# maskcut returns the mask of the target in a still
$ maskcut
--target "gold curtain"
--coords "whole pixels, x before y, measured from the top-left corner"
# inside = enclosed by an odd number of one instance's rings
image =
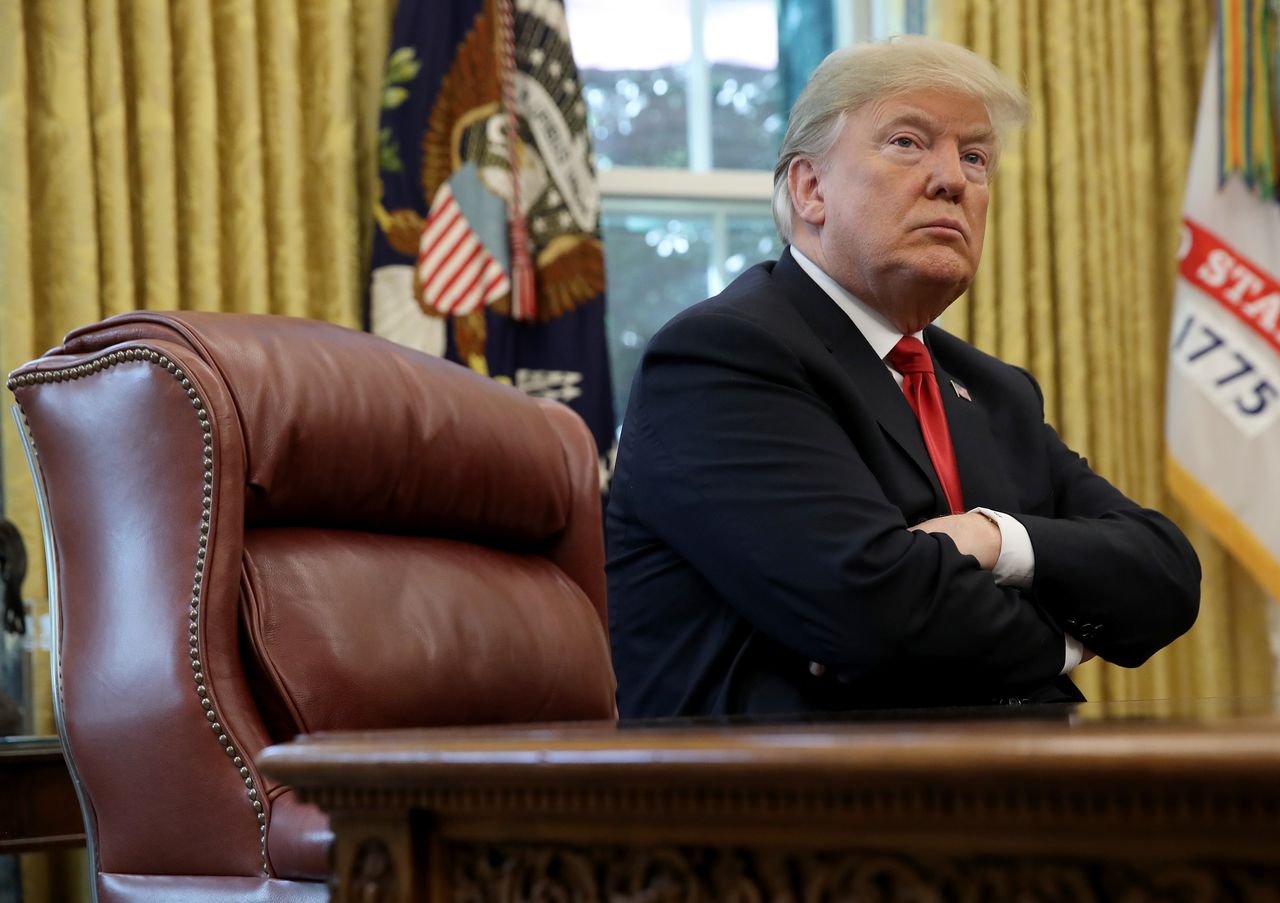
[[[1261,590],[1169,496],[1162,482],[1164,386],[1169,319],[1176,275],[1175,250],[1203,67],[1214,20],[1214,0],[938,0],[937,23],[941,38],[973,48],[1022,84],[1031,98],[1033,122],[1004,149],[993,191],[984,262],[971,291],[946,313],[945,327],[981,347],[1034,373],[1045,391],[1047,415],[1066,441],[1133,499],[1171,514],[1183,526],[1199,553],[1204,572],[1200,618],[1191,632],[1139,669],[1129,671],[1093,661],[1075,673],[1091,700],[1262,695],[1274,692],[1267,601]]]
[[[358,328],[368,248],[377,114],[394,0],[14,0],[0,3],[0,370],[6,373],[60,341],[70,328],[133,309],[190,309],[265,312],[319,318]],[[30,559],[24,595],[38,600],[46,596],[38,514],[24,456],[6,403],[2,426],[4,509],[26,540]],[[32,669],[35,731],[53,733],[47,656],[40,656]],[[72,897],[56,875],[35,882],[28,876],[28,900]]]

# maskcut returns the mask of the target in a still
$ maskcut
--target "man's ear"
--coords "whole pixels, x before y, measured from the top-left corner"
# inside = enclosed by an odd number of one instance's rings
[[[813,226],[823,225],[825,221],[825,206],[818,168],[814,161],[808,157],[798,156],[790,161],[788,168],[788,185],[794,210],[801,220]]]

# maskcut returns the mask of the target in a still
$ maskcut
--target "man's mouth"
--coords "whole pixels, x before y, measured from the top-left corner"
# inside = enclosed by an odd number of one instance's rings
[[[947,230],[956,233],[967,241],[967,234],[962,224],[957,220],[946,218],[938,218],[922,224],[919,228],[924,229],[930,229]]]

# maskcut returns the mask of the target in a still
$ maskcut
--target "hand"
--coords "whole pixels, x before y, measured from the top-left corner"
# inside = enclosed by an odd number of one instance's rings
[[[943,516],[927,520],[908,529],[933,533],[944,533],[951,538],[961,553],[975,557],[982,569],[991,571],[998,560],[1002,544],[1000,528],[985,516],[975,512],[968,512],[963,514]]]

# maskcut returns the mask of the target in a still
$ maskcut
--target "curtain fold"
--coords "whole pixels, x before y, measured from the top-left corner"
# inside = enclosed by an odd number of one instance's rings
[[[945,327],[1009,362],[1028,367],[1044,388],[1047,417],[1095,468],[1138,502],[1171,514],[1189,534],[1204,567],[1201,616],[1191,632],[1135,671],[1092,661],[1075,672],[1082,689],[1093,700],[1272,694],[1274,663],[1269,644],[1268,601],[1260,589],[1169,496],[1162,482],[1164,386],[1169,319],[1176,275],[1175,252],[1197,103],[1215,13],[1212,0],[942,0],[936,14],[940,37],[975,49],[1024,86],[1032,102],[1032,122],[1005,147],[994,185],[985,259],[972,289],[945,314]]]
[[[375,172],[372,164],[382,75],[395,0],[219,0],[215,3],[162,0],[84,0],[74,3],[16,0],[0,4],[0,368],[6,373],[54,345],[73,327],[135,309],[186,309],[264,312],[318,318],[359,328]],[[31,562],[24,591],[39,617],[47,612],[41,530],[24,453],[6,403],[2,424],[4,514],[18,524]],[[35,731],[54,731],[46,652],[33,661],[31,694]],[[32,899],[47,899],[57,878],[47,875],[42,885],[28,888]]]

